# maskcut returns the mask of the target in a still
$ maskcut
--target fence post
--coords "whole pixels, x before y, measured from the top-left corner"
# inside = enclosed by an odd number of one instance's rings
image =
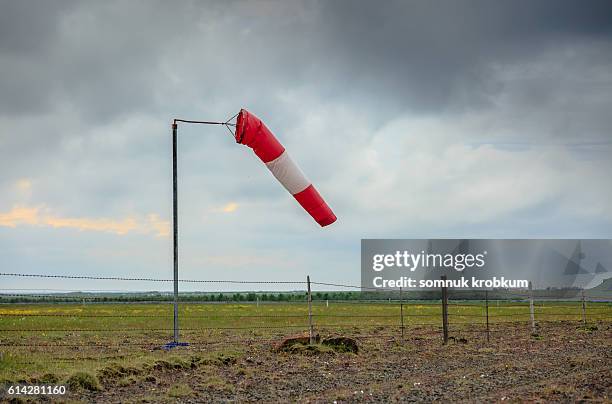
[[[402,287],[399,288],[400,305],[400,309],[401,325],[401,335],[403,341],[404,339],[404,325],[403,308],[403,304]]]
[[[257,296],[256,299],[256,307],[259,308],[259,296]]]
[[[311,287],[310,278],[311,277],[307,276],[307,285],[308,299],[307,297],[308,303],[308,308],[309,330],[309,343],[312,344],[314,343],[313,327],[312,318],[312,302]]]
[[[530,315],[532,330],[532,334],[536,334],[536,327],[535,318],[534,307],[533,290],[532,283],[530,280],[529,285],[529,289],[530,309]]]
[[[329,301],[327,298],[326,302],[326,306],[328,309],[329,305]]]
[[[490,342],[490,338],[489,319],[489,314],[488,295],[488,290],[485,290],[485,302],[486,322],[486,331],[487,343]]]
[[[443,343],[447,345],[448,339],[448,296],[447,292],[446,281],[447,277],[444,275],[440,277],[442,281],[443,279],[442,292],[441,290],[442,296],[442,312],[443,334]]]
[[[582,308],[582,315],[583,323],[585,327],[587,326],[586,313],[586,304],[584,290],[583,288],[581,292]]]

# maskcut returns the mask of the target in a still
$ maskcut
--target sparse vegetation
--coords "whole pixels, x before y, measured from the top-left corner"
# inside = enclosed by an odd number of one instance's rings
[[[183,398],[192,395],[193,391],[187,384],[181,383],[180,384],[176,384],[170,387],[170,388],[167,393],[168,396],[174,398]]]
[[[234,391],[234,387],[229,383],[225,380],[217,376],[211,376],[206,380],[204,381],[203,386],[205,389],[222,392],[230,392]]]
[[[547,302],[536,305],[539,338],[531,337],[528,304],[490,305],[491,342],[487,344],[482,320],[483,306],[477,301],[449,307],[451,342],[446,346],[441,346],[439,302],[413,302],[404,306],[405,338],[400,337],[398,304],[392,303],[318,303],[313,306],[317,343],[309,346],[307,338],[280,353],[273,348],[289,336],[307,335],[307,306],[300,304],[245,304],[181,305],[181,339],[191,345],[167,351],[160,348],[170,339],[172,322],[171,306],[157,304],[13,305],[0,307],[0,328],[24,330],[0,333],[3,351],[0,361],[0,380],[28,383],[71,383],[67,401],[87,396],[89,401],[111,402],[124,401],[127,394],[136,401],[154,402],[192,399],[196,401],[294,401],[298,399],[332,401],[340,397],[348,401],[373,397],[378,401],[452,399],[499,401],[498,390],[509,397],[520,390],[520,397],[569,401],[589,397],[596,400],[610,396],[609,370],[610,330],[612,306],[606,303],[591,303],[588,307],[588,327],[583,326],[580,305],[576,302]],[[544,389],[548,380],[569,385],[566,391],[556,388]],[[63,331],[27,331],[55,328]],[[520,387],[526,383],[534,389]]]

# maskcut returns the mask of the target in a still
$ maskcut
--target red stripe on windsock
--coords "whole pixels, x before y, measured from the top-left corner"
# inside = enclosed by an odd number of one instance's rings
[[[236,133],[236,141],[247,146],[252,148],[257,156],[265,163],[267,163],[277,158],[283,153],[285,149],[259,118],[243,109],[239,113],[237,120]]]
[[[272,173],[310,215],[323,227],[336,221],[336,217],[312,184],[308,181],[297,166],[285,152],[285,149],[259,118],[242,108],[237,119],[235,137],[237,142],[252,148],[257,156],[263,161]]]
[[[335,222],[337,218],[330,208],[326,203],[313,185],[311,185],[303,191],[293,195],[300,204],[315,220],[322,227],[326,226]]]

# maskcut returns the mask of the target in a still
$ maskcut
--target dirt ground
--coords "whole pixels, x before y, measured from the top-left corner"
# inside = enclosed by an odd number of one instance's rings
[[[612,393],[612,329],[610,323],[599,323],[596,329],[582,329],[574,323],[541,324],[538,336],[531,336],[529,329],[508,324],[497,328],[489,344],[481,333],[451,331],[452,339],[447,346],[442,345],[440,335],[424,328],[407,329],[404,341],[396,336],[390,337],[389,330],[381,329],[359,339],[359,354],[309,351],[298,353],[275,352],[268,343],[246,344],[232,351],[208,352],[214,360],[201,360],[200,354],[183,347],[181,354],[185,359],[181,364],[159,363],[144,372],[135,369],[131,377],[128,370],[106,378],[99,375],[102,390],[73,392],[65,398],[90,402],[225,402],[229,401],[302,402],[420,402],[439,401],[488,402],[492,401],[533,402],[551,401],[558,402],[610,402]]]

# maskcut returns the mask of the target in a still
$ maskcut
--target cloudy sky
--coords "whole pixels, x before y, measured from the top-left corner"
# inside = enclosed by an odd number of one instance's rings
[[[236,143],[222,127],[179,126],[179,184],[182,278],[196,279],[303,280],[308,273],[317,281],[358,283],[360,238],[498,237],[507,238],[612,238],[612,8],[608,1],[466,1],[158,1],[0,1],[0,272],[171,278],[172,274],[171,236],[171,118],[218,120],[231,117],[243,106],[258,115],[279,138],[338,215],[338,222],[321,230],[274,179],[250,150]],[[171,285],[138,283],[30,280],[2,277],[2,288],[152,289]]]

